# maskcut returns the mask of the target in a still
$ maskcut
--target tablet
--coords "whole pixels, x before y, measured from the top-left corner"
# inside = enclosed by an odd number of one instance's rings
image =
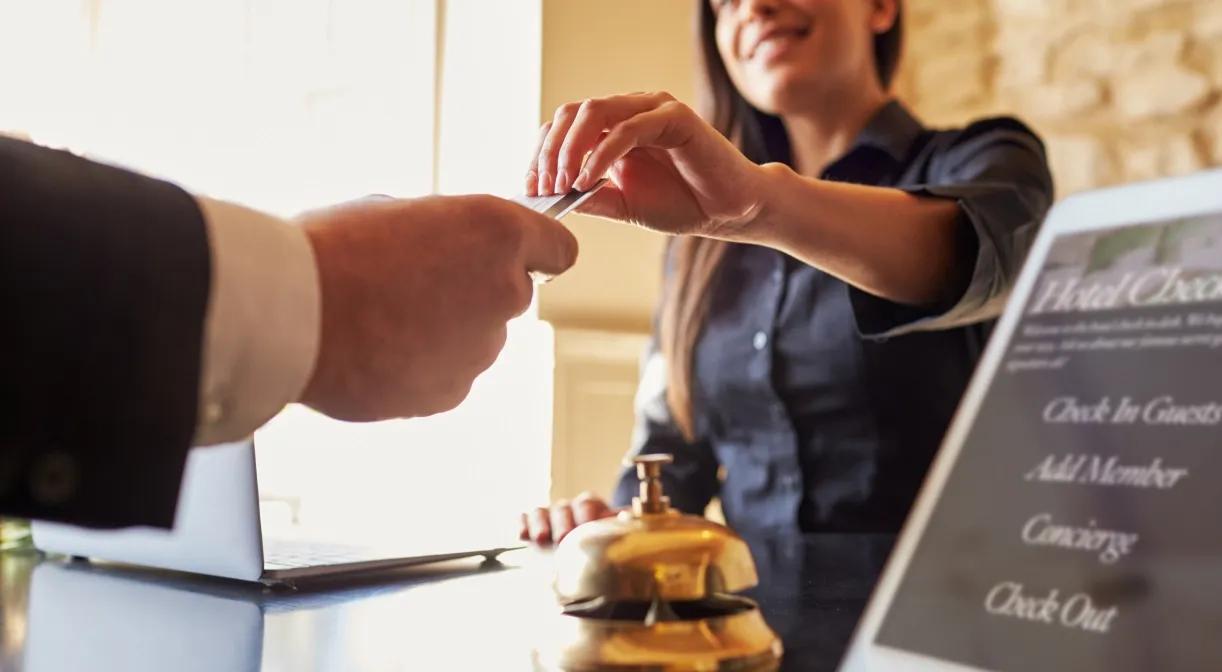
[[[1163,671],[1222,669],[1222,361],[1222,170],[1185,177],[1108,189],[1070,197],[1057,205],[1046,220],[842,663],[841,672],[986,670]]]

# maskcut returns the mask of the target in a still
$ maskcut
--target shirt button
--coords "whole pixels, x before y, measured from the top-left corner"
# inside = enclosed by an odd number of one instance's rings
[[[763,330],[755,332],[753,339],[753,345],[756,350],[762,350],[767,346],[768,340],[768,336]]]

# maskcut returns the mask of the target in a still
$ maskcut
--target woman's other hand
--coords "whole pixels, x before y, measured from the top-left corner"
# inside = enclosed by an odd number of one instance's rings
[[[589,492],[584,492],[571,501],[562,500],[555,503],[550,507],[540,507],[521,514],[520,539],[544,546],[559,542],[579,524],[616,515],[617,511],[608,506],[605,501]]]
[[[613,181],[580,206],[580,212],[630,222],[663,232],[735,239],[737,231],[750,224],[762,208],[760,183],[764,172],[687,106],[666,93],[635,93],[566,104],[557,109],[553,120],[542,127],[537,153],[526,174],[526,193],[533,196],[587,189],[605,175]]]

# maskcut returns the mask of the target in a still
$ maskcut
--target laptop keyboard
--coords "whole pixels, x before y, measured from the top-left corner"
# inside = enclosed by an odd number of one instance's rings
[[[363,547],[305,541],[277,540],[265,540],[264,545],[265,569],[279,570],[358,563],[385,559],[392,556],[377,553],[372,549]]]

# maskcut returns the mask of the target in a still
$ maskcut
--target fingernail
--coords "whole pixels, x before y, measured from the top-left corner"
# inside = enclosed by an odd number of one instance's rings
[[[546,195],[550,194],[554,184],[551,175],[545,172],[540,175],[539,184],[539,195]]]
[[[566,193],[569,186],[569,176],[568,171],[562,169],[557,177],[555,185],[555,193]]]
[[[525,193],[529,196],[537,196],[538,176],[534,170],[529,170],[526,176]]]
[[[573,184],[573,188],[584,191],[587,187],[587,183],[589,180],[589,176],[588,172],[583,170]]]

